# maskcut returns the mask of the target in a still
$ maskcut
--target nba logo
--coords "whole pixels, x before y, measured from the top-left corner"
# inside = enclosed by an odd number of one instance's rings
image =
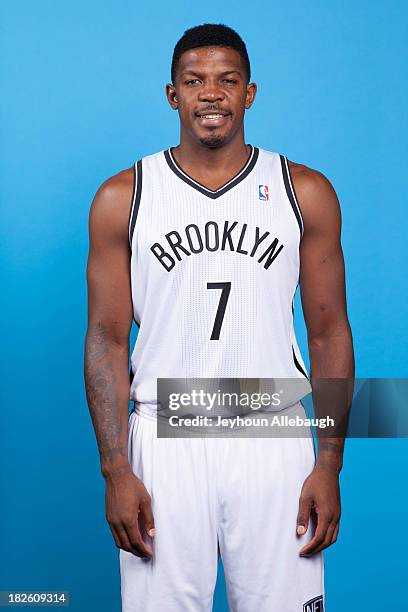
[[[259,200],[264,201],[268,201],[269,199],[269,190],[268,185],[259,185]]]
[[[324,597],[320,596],[310,600],[303,605],[303,611],[306,612],[324,612],[323,598]]]

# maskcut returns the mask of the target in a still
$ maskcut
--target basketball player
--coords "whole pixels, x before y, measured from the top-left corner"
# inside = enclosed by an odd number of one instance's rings
[[[332,185],[321,173],[244,141],[244,115],[254,102],[257,86],[250,81],[250,64],[244,42],[236,32],[225,26],[207,24],[187,30],[175,47],[166,98],[180,119],[180,144],[144,158],[105,182],[98,190],[90,211],[90,248],[88,266],[89,311],[85,363],[87,397],[99,447],[102,473],[106,481],[106,516],[120,554],[122,609],[126,612],[194,612],[211,610],[219,555],[223,561],[230,610],[242,612],[320,612],[324,610],[323,550],[337,540],[340,513],[339,474],[342,465],[343,439],[320,441],[316,460],[311,438],[160,438],[156,437],[157,377],[274,377],[308,379],[293,329],[293,299],[299,282],[308,338],[312,378],[352,378],[354,371],[352,337],[346,311],[344,268],[340,239],[340,208]],[[131,360],[133,379],[128,383],[129,336],[133,317],[140,329]],[[128,418],[129,397],[136,407]]]

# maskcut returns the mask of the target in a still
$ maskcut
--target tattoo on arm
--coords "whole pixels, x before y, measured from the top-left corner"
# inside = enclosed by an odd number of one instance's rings
[[[320,452],[326,452],[329,454],[337,456],[343,450],[344,444],[344,439],[338,439],[329,441],[325,440],[321,440],[319,443]]]
[[[321,439],[321,437],[318,442],[318,451],[317,464],[321,467],[337,473],[341,471],[343,460],[344,442],[344,438]]]
[[[109,461],[116,458],[127,456],[127,447],[121,444],[121,428],[123,419],[119,410],[118,394],[112,358],[112,346],[106,329],[99,320],[97,323],[89,327],[86,339],[85,354],[85,380],[87,399],[90,412],[98,443],[101,459]]]

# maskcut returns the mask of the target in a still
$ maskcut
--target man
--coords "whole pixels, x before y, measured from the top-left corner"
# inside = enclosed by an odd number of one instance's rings
[[[352,378],[354,371],[352,337],[346,311],[344,268],[340,239],[340,209],[333,187],[321,173],[244,142],[244,116],[255,100],[256,85],[250,82],[250,65],[245,45],[237,33],[225,26],[207,24],[187,30],[174,49],[171,84],[167,85],[167,100],[180,118],[180,145],[147,157],[105,182],[95,195],[90,214],[90,248],[88,265],[89,321],[86,342],[85,372],[88,401],[100,451],[102,472],[106,482],[106,515],[120,553],[123,611],[211,611],[219,554],[223,562],[231,611],[322,611],[324,606],[322,550],[337,540],[340,514],[339,473],[342,465],[343,439],[320,441],[316,463],[311,438],[268,439],[160,438],[156,437],[157,378],[277,377],[308,380],[293,330],[293,299],[299,281],[308,337],[312,378]],[[133,317],[140,329],[132,358],[133,378],[129,386],[128,366],[130,329]],[[128,422],[129,396],[136,404]]]

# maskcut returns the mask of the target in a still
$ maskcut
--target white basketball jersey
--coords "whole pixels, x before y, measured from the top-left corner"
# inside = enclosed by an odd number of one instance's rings
[[[133,378],[129,397],[139,404],[157,405],[157,378],[301,378],[308,383],[306,369],[296,341],[293,322],[293,301],[299,278],[299,246],[303,231],[302,215],[292,184],[287,157],[252,146],[249,159],[238,174],[217,190],[210,190],[187,175],[177,163],[170,149],[142,158],[134,166],[134,190],[129,225],[129,237],[131,249],[131,282],[134,318],[139,330],[131,361]]]

